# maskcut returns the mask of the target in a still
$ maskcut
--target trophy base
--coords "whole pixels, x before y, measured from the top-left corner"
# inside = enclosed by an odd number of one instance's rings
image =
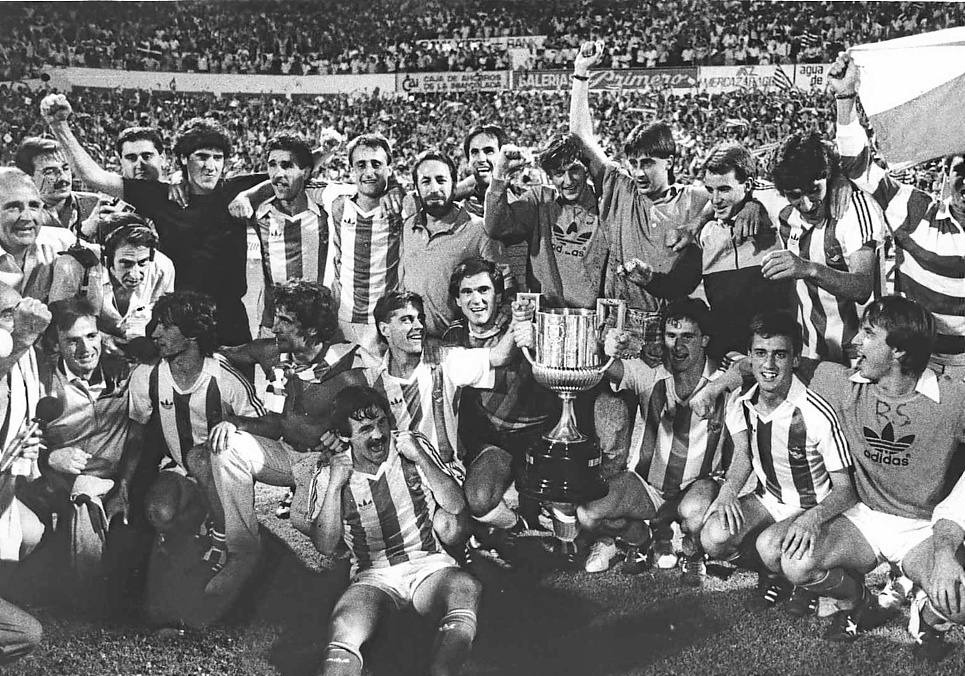
[[[527,451],[526,463],[516,484],[518,493],[540,501],[581,504],[601,498],[607,494],[608,488],[601,474],[600,453],[595,443],[588,439],[577,441],[561,441],[544,438]]]

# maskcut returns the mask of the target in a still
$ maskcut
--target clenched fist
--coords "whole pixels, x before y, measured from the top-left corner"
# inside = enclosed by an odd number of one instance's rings
[[[19,302],[15,309],[14,320],[14,328],[12,334],[14,340],[27,344],[31,344],[45,331],[51,320],[52,316],[46,305],[37,299],[24,297]]]
[[[73,113],[72,106],[64,94],[50,94],[43,98],[40,105],[41,115],[48,124],[61,123],[66,122]]]

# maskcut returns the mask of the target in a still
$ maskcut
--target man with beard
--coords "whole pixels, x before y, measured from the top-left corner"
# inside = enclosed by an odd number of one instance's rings
[[[497,549],[501,545],[512,546],[502,534],[511,535],[538,521],[537,505],[522,511],[525,521],[502,500],[506,491],[525,461],[527,449],[539,440],[551,412],[558,409],[557,397],[534,382],[530,365],[519,350],[514,350],[508,364],[494,369],[495,380],[492,388],[463,388],[461,396],[459,434],[467,453],[464,459],[467,469],[464,487],[470,513],[477,521],[497,529]],[[504,276],[500,268],[492,262],[479,258],[470,258],[455,266],[448,287],[450,298],[463,315],[444,333],[443,344],[469,348],[490,347],[499,343],[510,329],[509,317],[500,310],[504,289]]]
[[[173,264],[167,256],[157,250],[158,236],[153,226],[142,217],[134,213],[113,213],[99,217],[97,240],[102,243],[103,256],[100,262],[87,268],[74,256],[62,255],[55,260],[50,295],[50,302],[83,296],[91,302],[97,314],[99,328],[123,341],[145,336],[155,303],[162,295],[174,291],[175,273]]]
[[[362,647],[373,635],[380,618],[391,609],[409,608],[438,622],[438,629],[425,673],[441,675],[456,674],[468,656],[475,635],[481,586],[446,553],[432,526],[439,521],[454,519],[465,512],[465,498],[457,482],[442,470],[423,440],[407,435],[394,435],[389,406],[381,392],[369,387],[347,387],[337,396],[332,419],[341,447],[329,466],[320,469],[310,492],[318,497],[309,514],[312,540],[322,554],[333,555],[343,540],[352,554],[352,581],[335,606],[330,623],[330,633],[321,674],[328,676],[358,675],[362,673]]]
[[[169,185],[155,180],[129,179],[102,169],[78,142],[68,123],[73,108],[63,94],[50,94],[41,101],[41,113],[62,146],[74,169],[87,184],[113,197],[125,200],[154,222],[160,241],[160,250],[170,257],[177,271],[177,288],[205,293],[215,299],[218,315],[217,327],[219,343],[229,345],[245,344],[251,339],[246,312],[242,300],[247,288],[246,269],[247,246],[246,229],[232,219],[228,212],[228,203],[240,192],[264,180],[264,175],[246,175],[225,179],[223,175],[227,157],[231,155],[232,143],[222,126],[211,118],[193,118],[182,124],[175,135],[174,154],[181,172],[188,205],[184,207],[169,197]]]
[[[72,174],[69,162],[58,142],[48,138],[28,137],[23,140],[15,155],[15,166],[31,176],[40,193],[44,203],[44,225],[67,230],[76,236],[81,234],[86,222],[88,230],[91,226],[89,218],[100,204],[100,196],[95,193],[72,190]]]
[[[257,417],[244,413],[226,416],[213,434],[210,449],[211,481],[224,506],[228,555],[227,566],[208,584],[207,593],[228,593],[239,588],[254,568],[260,549],[259,527],[254,505],[254,485],[256,481],[281,486],[298,486],[291,514],[294,525],[304,529],[306,510],[312,508],[309,486],[302,487],[300,477],[313,476],[321,456],[316,451],[323,436],[330,436],[332,408],[335,395],[348,385],[365,383],[362,354],[357,345],[339,341],[335,305],[331,291],[317,283],[292,279],[274,287],[274,340],[258,340],[249,345],[224,350],[225,355],[236,364],[250,365],[258,362],[273,372],[273,407],[266,415]]]
[[[413,167],[413,180],[417,197],[418,209],[411,213],[413,201],[406,201],[402,254],[400,269],[401,287],[419,295],[423,300],[426,312],[425,329],[430,338],[439,339],[455,318],[449,300],[449,275],[458,262],[468,257],[479,257],[504,265],[504,252],[501,244],[487,235],[480,219],[452,201],[456,177],[456,167],[448,156],[438,150],[428,150],[419,155]]]
[[[494,346],[475,349],[453,347],[442,350],[437,364],[424,359],[425,317],[421,296],[407,291],[394,291],[383,296],[376,305],[374,315],[381,339],[386,343],[387,349],[379,366],[367,370],[366,375],[370,384],[385,394],[390,406],[396,429],[410,431],[423,440],[438,464],[462,484],[466,474],[463,462],[465,451],[457,434],[459,427],[459,393],[463,387],[492,388],[495,383],[495,368],[509,363],[515,343],[512,331],[505,332]],[[436,524],[436,531],[447,545],[458,546],[468,537],[469,514],[462,514],[459,519],[444,518],[443,522]]]
[[[206,454],[201,447],[220,448],[228,431],[232,429],[226,419],[230,416],[255,417],[265,415],[265,410],[249,382],[224,360],[213,357],[217,345],[215,304],[209,297],[190,291],[176,291],[160,298],[154,306],[151,335],[161,357],[156,365],[141,365],[132,372],[130,387],[130,418],[137,425],[153,424],[159,430],[165,452],[159,463],[162,469],[190,476],[206,487],[210,513],[208,525],[209,552],[205,555],[213,570],[220,570],[225,562],[225,521],[218,495],[207,476],[209,471]],[[154,490],[145,509],[149,519],[156,524],[177,519],[178,495]]]
[[[626,561],[621,570],[632,575],[645,570],[647,544],[652,542],[655,560],[665,553],[674,554],[669,542],[652,537],[668,530],[672,522],[678,522],[685,537],[685,559],[682,579],[686,584],[699,585],[704,571],[704,556],[699,542],[704,513],[716,497],[723,466],[726,434],[723,428],[726,396],[717,397],[710,416],[702,418],[692,411],[689,402],[717,373],[718,364],[704,353],[710,339],[707,327],[709,312],[702,300],[686,299],[669,304],[664,324],[664,361],[654,368],[638,358],[614,360],[606,373],[607,379],[621,390],[629,390],[637,395],[643,419],[643,434],[639,443],[639,459],[636,467],[610,477],[608,494],[604,498],[580,506],[577,513],[580,526],[587,530],[622,539],[627,545]],[[608,356],[618,356],[626,351],[628,335],[609,329],[605,349]]]

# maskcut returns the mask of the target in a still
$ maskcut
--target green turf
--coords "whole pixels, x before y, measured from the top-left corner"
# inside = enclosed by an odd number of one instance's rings
[[[582,572],[524,571],[505,573],[484,562],[473,566],[485,586],[477,643],[464,673],[470,676],[577,676],[651,674],[964,674],[965,658],[960,630],[952,632],[957,651],[937,668],[919,666],[912,660],[910,638],[904,630],[906,615],[846,646],[830,644],[819,638],[827,620],[792,620],[779,609],[756,613],[743,609],[756,577],[742,572],[725,582],[711,577],[700,591],[680,587],[676,571],[655,571],[628,578],[614,571],[593,575]],[[139,622],[102,622],[66,610],[56,604],[27,606],[45,626],[43,647],[5,672],[24,675],[249,674],[304,676],[316,673],[325,640],[325,622],[346,580],[345,564],[323,573],[309,543],[271,516],[278,491],[259,490],[259,511],[275,536],[266,537],[266,570],[226,626],[180,637],[157,636]],[[371,674],[390,676],[423,676],[425,655],[432,638],[432,626],[404,613],[385,622],[366,658]],[[537,564],[548,559],[534,540],[525,547]]]

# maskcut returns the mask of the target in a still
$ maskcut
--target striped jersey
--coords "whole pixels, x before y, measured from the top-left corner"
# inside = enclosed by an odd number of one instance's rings
[[[314,282],[321,282],[324,276],[328,242],[328,216],[323,207],[311,199],[307,199],[308,208],[297,214],[289,215],[278,209],[275,203],[276,199],[272,197],[259,205],[255,215],[258,227],[258,234],[267,283],[282,283],[292,279],[301,279]]]
[[[29,348],[13,365],[7,373],[0,376],[0,410],[3,416],[0,426],[0,441],[6,449],[26,427],[35,414],[37,405],[44,392],[39,371],[38,358],[34,348]],[[37,478],[40,474],[37,460],[20,457],[12,462],[9,474],[16,476],[26,476],[32,479]],[[6,507],[0,505],[0,514]]]
[[[685,489],[698,479],[722,472],[724,447],[727,436],[724,427],[726,395],[722,394],[716,402],[712,414],[706,419],[694,414],[689,405],[689,397],[682,399],[676,394],[673,374],[664,366],[650,367],[640,359],[623,360],[624,376],[617,389],[632,391],[638,395],[643,431],[639,443],[639,462],[633,470],[664,497],[669,498]],[[717,364],[707,358],[701,379],[693,392],[699,391],[717,373]]]
[[[130,398],[130,418],[136,422],[146,425],[155,414],[170,457],[184,470],[184,455],[194,447],[205,443],[211,429],[229,415],[256,417],[264,415],[266,410],[256,394],[253,386],[237,371],[224,360],[213,357],[205,357],[200,375],[189,388],[182,390],[174,381],[168,361],[163,359],[156,365],[140,365],[132,373],[129,390]]]
[[[876,203],[865,194],[857,191],[853,193],[848,210],[839,221],[829,218],[823,224],[815,226],[805,221],[799,211],[773,188],[755,190],[755,198],[765,206],[772,221],[778,224],[779,235],[785,248],[805,260],[814,262],[840,272],[850,272],[852,255],[867,247],[874,251],[881,240],[884,227],[883,213]],[[839,298],[810,280],[800,279],[795,282],[796,309],[803,332],[804,348],[801,356],[847,364],[846,350],[857,334],[861,316],[868,303],[859,304],[844,298]]]
[[[352,575],[369,568],[383,568],[410,561],[415,561],[443,551],[441,545],[434,532],[432,520],[437,507],[426,478],[416,464],[404,458],[397,450],[393,440],[386,459],[373,476],[355,469],[342,491],[342,510],[343,538],[353,557]],[[321,468],[315,480],[316,494],[322,496],[329,481],[330,467]],[[310,508],[313,513],[321,507],[320,500],[318,506]]]
[[[937,336],[935,352],[939,354],[965,354],[965,224],[959,223],[950,213],[947,200],[935,200],[928,193],[897,181],[873,161],[867,135],[858,121],[848,125],[838,125],[836,138],[843,169],[859,188],[868,192],[884,211],[896,245],[896,291],[920,303],[934,314],[936,322]]]
[[[333,233],[333,292],[339,305],[338,319],[345,322],[368,324],[375,323],[372,314],[376,301],[387,292],[399,286],[399,266],[402,237],[402,216],[388,213],[381,204],[370,211],[363,211],[354,199],[340,195],[333,203],[332,211]]]
[[[380,365],[366,371],[368,381],[376,389],[384,392],[389,403],[393,419],[393,428],[420,433],[431,447],[428,451],[434,455],[437,463],[461,483],[465,476],[457,434],[459,418],[458,404],[460,391],[462,387],[492,388],[495,382],[494,370],[489,363],[490,348],[471,349],[452,347],[439,349],[442,354],[439,364],[431,364],[423,359],[408,378],[400,378],[390,374],[388,364],[390,353],[386,353]]]
[[[725,423],[732,437],[743,432],[749,435],[752,465],[759,482],[758,492],[766,491],[786,505],[803,509],[812,508],[826,497],[832,488],[829,473],[850,468],[852,460],[848,444],[833,406],[794,376],[786,399],[770,414],[763,416],[756,409],[759,391],[756,384],[742,394],[735,393],[728,404]]]

